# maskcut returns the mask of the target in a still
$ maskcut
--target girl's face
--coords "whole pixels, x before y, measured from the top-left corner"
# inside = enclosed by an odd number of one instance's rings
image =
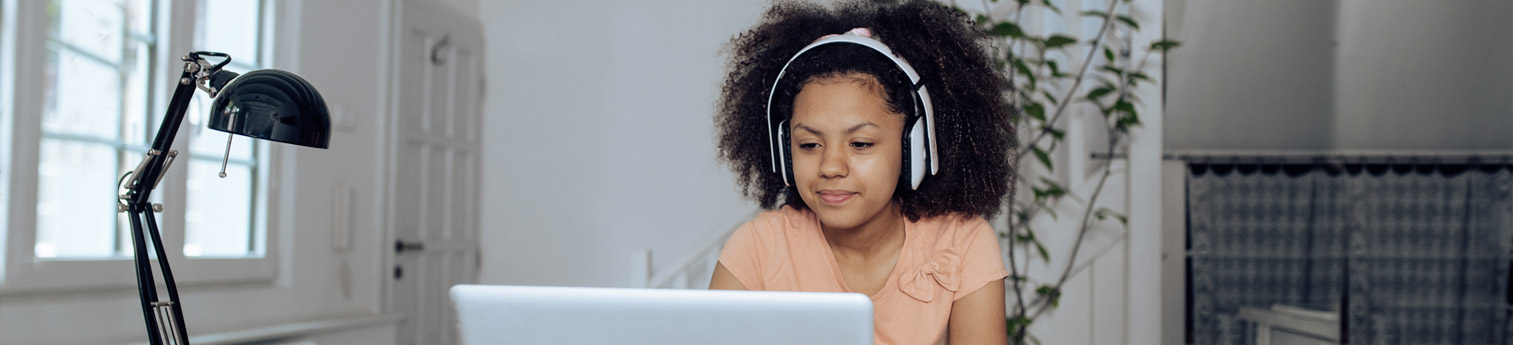
[[[849,229],[863,225],[891,208],[901,169],[903,115],[891,112],[883,95],[883,88],[871,75],[852,74],[837,77],[809,80],[795,98],[790,130],[795,185],[802,199],[817,215],[822,224],[830,228]]]

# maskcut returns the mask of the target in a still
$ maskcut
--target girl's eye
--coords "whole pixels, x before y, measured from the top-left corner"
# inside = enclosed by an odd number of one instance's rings
[[[803,144],[799,144],[799,148],[805,150],[811,150],[817,147],[819,145],[816,143],[801,143]]]
[[[865,142],[854,142],[850,144],[855,148],[860,149],[864,149],[869,148],[874,145],[873,143]]]

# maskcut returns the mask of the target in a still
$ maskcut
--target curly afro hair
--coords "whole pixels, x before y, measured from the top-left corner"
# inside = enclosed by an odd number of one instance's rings
[[[767,210],[784,204],[801,209],[808,208],[795,189],[786,187],[780,175],[771,171],[772,161],[768,138],[767,101],[772,85],[783,66],[802,48],[823,35],[843,33],[853,28],[865,27],[913,66],[930,92],[934,109],[940,172],[927,178],[916,191],[901,185],[894,194],[903,214],[911,220],[952,214],[994,216],[1013,189],[1014,136],[1013,111],[1002,92],[1010,89],[990,54],[989,37],[962,12],[931,1],[904,1],[892,4],[852,1],[829,8],[806,2],[781,1],[774,4],[755,27],[733,38],[725,49],[729,55],[715,122],[719,135],[720,159],[730,166],[743,193]],[[884,96],[894,110],[910,109],[906,79],[899,83],[901,73],[879,72],[875,64],[851,54],[838,54],[795,71],[792,66],[785,79],[803,80],[856,73],[867,73],[884,86]],[[781,89],[773,110],[786,116],[797,88]]]

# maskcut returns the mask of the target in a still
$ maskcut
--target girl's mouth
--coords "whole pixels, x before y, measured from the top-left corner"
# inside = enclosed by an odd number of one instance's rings
[[[830,205],[838,205],[846,202],[853,198],[857,193],[852,192],[828,190],[823,190],[818,193],[823,202]]]

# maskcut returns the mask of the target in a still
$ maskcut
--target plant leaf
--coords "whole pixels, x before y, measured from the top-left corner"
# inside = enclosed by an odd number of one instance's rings
[[[1107,15],[1105,12],[1096,10],[1087,10],[1080,13],[1083,16],[1087,16],[1106,17]]]
[[[1169,50],[1180,46],[1180,42],[1173,40],[1160,40],[1152,43],[1149,49],[1152,50],[1157,50],[1163,52],[1168,52]]]
[[[1020,73],[1027,78],[1028,82],[1030,88],[1034,88],[1036,84],[1036,79],[1035,75],[1031,72],[1030,68],[1025,64],[1023,59],[1013,59],[1011,62],[1015,69]]]
[[[1045,109],[1043,105],[1037,102],[1031,102],[1025,106],[1025,112],[1030,116],[1042,122],[1046,121],[1045,113]]]
[[[1058,197],[1062,196],[1066,194],[1066,189],[1054,181],[1046,178],[1041,177],[1041,183],[1046,187],[1044,190],[1047,196],[1054,197]],[[1051,210],[1051,208],[1045,208],[1045,210]]]
[[[1065,131],[1060,130],[1053,127],[1045,127],[1044,130],[1048,131],[1048,134],[1055,138],[1055,139],[1060,140],[1064,139],[1065,135]]]
[[[1103,51],[1104,55],[1107,60],[1111,62],[1116,60],[1115,59],[1113,52],[1109,48],[1105,47],[1104,46]]]
[[[1059,15],[1062,14],[1061,10],[1049,0],[1042,0],[1042,5],[1046,7],[1054,12]]]
[[[1037,295],[1048,299],[1052,307],[1059,307],[1059,298],[1061,294],[1057,288],[1049,285],[1040,285],[1036,290]]]
[[[1032,147],[1032,151],[1038,160],[1045,166],[1050,170],[1054,171],[1054,167],[1052,161],[1047,152],[1042,149],[1037,145]]]
[[[1121,116],[1116,124],[1116,128],[1122,130],[1127,130],[1132,127],[1139,126],[1141,123],[1137,115],[1132,114]]]
[[[1060,34],[1056,34],[1051,36],[1046,39],[1044,44],[1047,49],[1054,49],[1066,46],[1077,42],[1078,41],[1074,38]]]
[[[1085,99],[1092,101],[1099,101],[1103,97],[1115,91],[1112,87],[1106,85],[1090,90],[1087,95]]]
[[[1129,26],[1134,30],[1138,31],[1139,27],[1138,23],[1132,18],[1128,16],[1121,15],[1117,16],[1117,20],[1124,23]]]
[[[1042,91],[1042,95],[1047,99],[1048,99],[1051,104],[1059,104],[1059,102],[1055,96],[1050,93],[1052,92],[1046,91]],[[1052,66],[1054,66],[1054,61],[1052,61]]]
[[[994,26],[989,32],[992,35],[1001,37],[1022,38],[1024,37],[1024,33],[1020,27],[1016,24],[1011,22],[1002,22]]]
[[[1121,224],[1127,227],[1128,225],[1128,217],[1120,213],[1107,208],[1100,208],[1097,212],[1100,214],[1104,214],[1113,216],[1119,220]]]
[[[1064,76],[1059,69],[1059,64],[1054,60],[1048,60],[1044,63],[1051,69],[1051,74],[1053,78],[1058,78]],[[1054,98],[1052,98],[1054,104],[1055,103]]]
[[[1114,105],[1113,109],[1121,114],[1117,120],[1116,124],[1116,128],[1122,130],[1126,130],[1131,127],[1138,126],[1140,122],[1137,112],[1132,103],[1127,101],[1121,100]]]
[[[1121,111],[1127,114],[1132,114],[1137,113],[1132,103],[1126,100],[1118,100],[1114,105],[1114,110]]]
[[[1028,332],[1015,332],[1022,328],[1026,328],[1033,323],[1033,319],[1021,316],[1014,316],[1006,319],[1007,326],[1010,334],[1028,335]]]

